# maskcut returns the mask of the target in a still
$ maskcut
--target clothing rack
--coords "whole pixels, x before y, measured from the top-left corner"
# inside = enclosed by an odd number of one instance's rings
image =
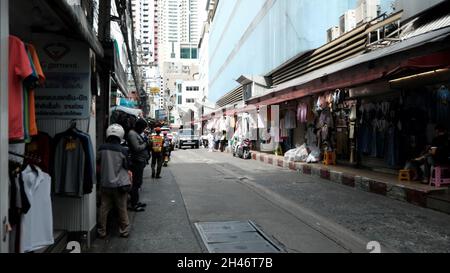
[[[87,133],[89,132],[90,124],[90,118],[88,118],[87,121],[87,127],[86,131],[79,130],[77,127],[77,122],[79,121],[83,121],[85,120],[80,120],[74,119],[70,120],[70,124],[68,130],[78,130],[82,132]]]
[[[23,155],[13,152],[9,151],[10,156],[11,155],[25,159],[31,160],[35,162],[39,163],[41,162],[41,158],[37,156],[31,155]]]

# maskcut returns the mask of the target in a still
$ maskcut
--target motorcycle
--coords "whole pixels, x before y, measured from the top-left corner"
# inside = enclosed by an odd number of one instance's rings
[[[251,159],[251,141],[248,139],[243,139],[245,140],[240,140],[235,142],[232,148],[233,150],[233,156],[236,157],[244,159]]]

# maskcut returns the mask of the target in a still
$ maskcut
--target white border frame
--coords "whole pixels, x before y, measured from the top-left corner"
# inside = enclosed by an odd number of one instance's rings
[[[9,200],[8,187],[8,133],[9,129],[8,124],[8,73],[9,51],[9,0],[1,0],[0,3],[0,175],[0,222],[1,226],[0,235],[0,253],[5,253],[9,252],[9,237],[6,230],[6,224],[9,222],[8,217],[8,206]]]

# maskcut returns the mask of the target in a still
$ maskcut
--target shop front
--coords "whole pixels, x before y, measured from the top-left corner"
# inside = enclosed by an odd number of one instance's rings
[[[280,105],[280,145],[287,159],[304,162],[306,153],[318,150],[319,157],[306,162],[324,162],[331,158],[327,163],[367,168],[375,171],[398,174],[398,170],[403,168],[408,160],[418,157],[431,142],[434,136],[434,129],[437,124],[449,124],[447,103],[450,59],[448,45],[448,27],[433,32],[423,33],[405,41],[340,62],[332,64],[300,77],[274,87],[272,94],[251,98],[246,102],[255,105]]]
[[[96,195],[95,191],[96,171],[95,165],[96,135],[96,97],[99,93],[95,59],[103,54],[98,42],[92,39],[94,35],[81,26],[88,24],[86,17],[76,17],[78,7],[71,7],[68,3],[62,2],[51,6],[46,3],[20,0],[22,1],[1,1],[1,43],[0,74],[2,111],[0,124],[1,128],[1,174],[9,173],[10,182],[5,175],[0,182],[2,230],[2,252],[34,252],[53,246],[61,234],[89,247],[96,224]],[[37,185],[35,195],[20,195],[27,189],[27,185]],[[62,21],[59,7],[67,8],[70,14]],[[20,20],[32,14],[34,20]],[[75,17],[80,25],[72,24]],[[72,33],[69,37],[60,33]]]

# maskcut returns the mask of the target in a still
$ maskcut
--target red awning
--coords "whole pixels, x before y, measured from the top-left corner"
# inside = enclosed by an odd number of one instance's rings
[[[406,65],[405,68],[441,68],[450,66],[450,50],[439,52],[430,55],[414,58],[408,60]]]
[[[417,57],[405,60],[402,64],[389,72],[386,76],[392,76],[409,70],[413,70],[417,71],[417,70],[449,68],[450,66],[450,49],[445,51],[437,52],[429,55]]]

